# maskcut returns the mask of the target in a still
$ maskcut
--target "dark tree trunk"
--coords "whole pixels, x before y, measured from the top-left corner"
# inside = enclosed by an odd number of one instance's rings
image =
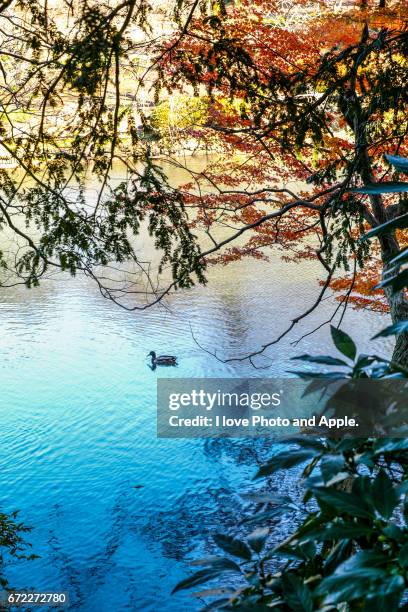
[[[408,301],[405,295],[405,291],[401,291],[393,294],[391,288],[385,288],[384,292],[389,306],[392,322],[397,323],[404,320],[408,320]],[[391,233],[380,238],[381,255],[383,264],[383,277],[389,277],[389,261],[399,253],[400,247],[395,233]],[[392,360],[404,366],[408,366],[408,332],[397,336],[394,350]],[[379,214],[379,206],[381,206],[384,212],[384,216],[378,214],[377,219],[379,223],[383,223],[389,219],[386,211],[383,206],[381,196],[373,196],[382,202],[372,206],[375,211],[376,207]]]
[[[356,158],[359,168],[359,173],[364,184],[367,185],[376,182],[372,169],[369,155],[366,129],[368,118],[365,113],[359,96],[356,91],[357,75],[357,67],[350,81],[350,88],[344,98],[346,113],[343,112],[344,116],[354,133],[355,138]],[[392,321],[396,323],[408,319],[408,302],[403,291],[393,294],[387,287],[385,294],[390,310]],[[389,263],[401,250],[394,231],[379,238],[383,268],[383,276],[388,276]],[[370,195],[372,214],[370,212],[370,221],[373,226],[383,224],[392,218],[391,211],[387,211],[381,195]],[[397,336],[392,360],[404,366],[408,366],[408,332]],[[361,0],[361,8],[367,4],[367,0]],[[365,41],[365,29],[362,34],[362,45]],[[385,6],[385,0],[380,0],[380,6]],[[352,120],[350,114],[350,109],[354,110]],[[398,206],[393,212],[398,216]]]
[[[396,323],[404,320],[408,320],[408,302],[403,291],[393,294],[390,289],[386,289],[385,292],[390,309],[391,318],[393,323]],[[392,360],[404,366],[408,366],[408,333],[404,333],[397,336],[394,350]],[[386,275],[387,269],[385,265],[384,272]]]
[[[380,0],[379,3],[379,8],[385,8],[386,2],[386,0]]]
[[[396,362],[406,367],[408,366],[408,333],[404,333],[397,336],[397,337],[392,359]],[[392,315],[395,322],[403,320],[408,320],[408,306],[406,300],[405,302],[392,311]]]
[[[386,288],[384,292],[389,306],[392,322],[396,323],[404,320],[408,320],[408,301],[403,291],[393,294],[390,288]],[[362,179],[365,184],[369,184],[375,182],[367,150],[365,132],[365,128],[356,122],[355,132],[358,136],[356,141],[363,144],[360,160],[360,174]],[[383,277],[388,277],[389,261],[397,255],[400,251],[400,247],[395,232],[379,237],[383,267]],[[371,195],[370,199],[375,220],[378,224],[382,224],[388,221],[393,216],[398,216],[398,207],[394,209],[393,215],[390,215],[384,205],[381,195]],[[404,366],[408,366],[408,332],[397,336],[394,350],[392,360]]]
[[[389,306],[392,322],[397,323],[404,320],[408,320],[408,302],[404,290],[393,294],[391,288],[385,288],[384,292]],[[383,277],[389,277],[389,269],[388,262],[399,253],[400,247],[394,232],[380,238],[381,253],[383,264]],[[408,366],[408,332],[397,336],[394,350],[392,360],[404,366]],[[381,219],[381,223],[385,222]]]
[[[404,320],[408,320],[408,302],[405,296],[405,292],[401,291],[393,294],[390,288],[386,288],[384,291],[389,306],[392,322],[396,323]],[[400,252],[400,246],[394,233],[380,237],[381,254],[383,263],[383,277],[388,277],[388,262]],[[408,366],[408,332],[397,336],[394,350],[392,360],[404,366]],[[385,219],[381,219],[382,224]]]
[[[401,291],[393,294],[389,288],[384,291],[390,310],[391,318],[393,323],[397,323],[408,319],[408,301],[405,296],[405,292]],[[383,278],[388,276],[389,261],[400,252],[400,246],[394,232],[380,237],[381,257],[383,265]],[[381,224],[385,223],[390,220],[393,216],[398,216],[398,207],[394,208],[393,213],[389,214],[380,195],[372,195],[370,198],[373,212],[376,223]],[[392,360],[404,366],[408,366],[408,332],[397,336]],[[360,174],[365,184],[373,183],[374,179],[366,146],[360,158],[361,163]]]

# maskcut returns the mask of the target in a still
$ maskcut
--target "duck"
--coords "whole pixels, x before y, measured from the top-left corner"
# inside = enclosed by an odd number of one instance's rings
[[[150,351],[150,352],[147,357],[151,357],[152,365],[154,367],[158,365],[165,366],[176,366],[177,364],[177,358],[176,356],[166,355],[161,355],[157,356],[155,351]]]

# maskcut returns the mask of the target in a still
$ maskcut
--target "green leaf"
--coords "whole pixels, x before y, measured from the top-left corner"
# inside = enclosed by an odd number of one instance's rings
[[[355,539],[367,535],[371,535],[373,532],[373,528],[361,524],[347,523],[342,522],[340,523],[335,523],[320,529],[313,530],[300,538],[301,541],[311,540],[320,541],[325,541],[347,539]]]
[[[399,497],[393,483],[384,470],[380,470],[372,485],[372,496],[375,508],[384,518],[389,518],[392,514],[399,501]]]
[[[329,356],[313,356],[305,354],[297,357],[293,357],[292,360],[299,360],[314,363],[333,366],[349,366],[346,362],[340,359]]]
[[[398,493],[400,496],[405,495],[408,491],[408,480],[403,480],[397,485],[397,489]]]
[[[339,575],[366,569],[370,570],[374,568],[384,566],[389,562],[389,558],[380,552],[372,551],[360,551],[342,563],[336,570],[335,574]]]
[[[303,463],[319,454],[318,450],[313,448],[314,449],[304,449],[281,452],[273,457],[265,464],[260,467],[254,478],[255,479],[267,476],[281,469],[288,469]]]
[[[327,557],[324,561],[323,565],[324,567],[325,575],[331,575],[340,564],[350,557],[350,554],[352,554],[352,541],[345,539],[341,539],[331,547],[331,549]]]
[[[357,498],[364,500],[367,507],[373,508],[372,495],[372,480],[370,476],[366,475],[361,475],[354,479],[352,486],[352,492]]]
[[[408,248],[402,250],[398,255],[391,260],[389,262],[390,265],[400,265],[404,263],[408,262]]]
[[[254,552],[259,553],[261,552],[265,544],[267,537],[269,533],[269,529],[267,528],[259,528],[252,532],[247,538],[247,542]]]
[[[376,455],[387,453],[397,453],[408,450],[408,439],[406,438],[404,439],[377,439],[374,443],[373,449]]]
[[[276,518],[287,513],[290,509],[294,509],[296,508],[284,507],[280,506],[261,512],[257,513],[249,517],[242,519],[240,523],[249,525],[262,523],[268,520]]]
[[[363,355],[359,355],[358,359],[357,359],[353,369],[353,374],[358,374],[365,373],[370,366],[371,366],[376,362],[376,358],[373,356],[366,355],[362,354]]]
[[[290,374],[293,374],[304,380],[316,379],[320,379],[339,380],[343,379],[346,377],[344,372],[340,371],[330,372],[315,372],[295,371],[290,370],[286,371]]]
[[[334,605],[348,602],[358,599],[363,598],[367,596],[374,581],[384,580],[387,576],[384,570],[376,568],[366,568],[353,573],[349,573],[342,575],[335,575],[329,576],[322,581],[316,591],[317,595],[326,595],[324,603],[330,605]]]
[[[299,546],[287,545],[281,545],[274,549],[274,556],[277,555],[289,559],[297,560],[301,561],[305,561],[306,557],[304,552]]]
[[[385,609],[390,610],[400,610],[400,604],[404,589],[404,578],[400,575],[391,575],[385,579],[382,583],[375,585],[374,592],[366,598],[364,612],[383,612]]]
[[[343,471],[336,474],[331,478],[327,481],[325,483],[326,486],[331,486],[339,483],[345,480],[350,477],[350,472]]]
[[[382,183],[375,183],[366,185],[362,187],[351,190],[351,193],[359,193],[369,195],[377,195],[385,193],[399,193],[408,192],[408,182],[384,182]]]
[[[292,573],[287,572],[283,574],[282,579],[285,603],[293,610],[296,612],[313,612],[313,602],[311,592],[307,585],[305,585],[301,579]]]
[[[395,230],[396,229],[404,229],[408,227],[408,214],[404,214],[383,224],[377,226],[371,230],[361,237],[361,241],[363,241],[379,235],[383,235]]]
[[[289,504],[293,504],[293,500],[289,496],[281,495],[266,491],[257,491],[253,492],[246,492],[239,495],[247,501],[259,504],[269,504],[275,506],[280,506]]]
[[[221,575],[225,570],[217,569],[211,569],[204,569],[197,572],[185,579],[181,581],[176,585],[172,591],[172,595],[173,594],[179,591],[191,588],[198,585],[203,584]]]
[[[373,456],[371,451],[370,451],[360,454],[355,457],[355,461],[357,465],[363,465],[367,466],[370,470],[374,468],[375,467],[375,463],[373,459]]]
[[[399,555],[398,560],[400,564],[403,568],[407,568],[408,566],[408,544],[405,544],[401,549]]]
[[[218,533],[214,535],[214,540],[219,547],[227,553],[245,560],[250,561],[252,557],[252,554],[250,549],[245,542],[234,538],[230,536]]]
[[[378,581],[382,586],[391,579],[383,567],[389,559],[382,554],[371,551],[363,551],[357,553],[339,565],[333,574],[323,579],[315,591],[319,595],[326,595],[325,603],[336,604],[350,601],[367,596],[372,588]]]
[[[191,566],[206,566],[206,569],[227,570],[241,572],[240,566],[232,560],[225,557],[221,557],[213,556],[196,560],[190,563]]]
[[[357,350],[355,343],[347,333],[331,325],[331,333],[333,341],[337,349],[344,355],[354,361],[356,356]]]
[[[375,287],[375,289],[387,287],[391,286],[394,294],[400,291],[405,287],[408,286],[408,268],[398,274],[384,280]]]
[[[390,523],[384,528],[383,529],[383,534],[387,536],[389,538],[394,540],[398,542],[400,542],[405,539],[405,535],[401,528],[396,525],[392,523]]]
[[[408,320],[404,320],[406,321],[401,321],[394,324],[382,330],[378,333],[372,338],[373,340],[382,337],[386,337],[396,335],[403,333],[408,332]]]
[[[323,478],[326,483],[330,480],[340,472],[342,472],[345,465],[344,457],[341,453],[340,455],[329,455],[324,457],[321,462],[320,467]]]
[[[299,546],[302,551],[304,554],[306,560],[310,561],[315,560],[316,556],[316,542],[306,541],[304,542],[300,542]]]
[[[365,500],[352,493],[349,493],[326,487],[316,487],[314,491],[316,498],[329,506],[334,510],[336,514],[341,513],[346,513],[352,516],[356,516],[362,518],[373,518],[374,512],[372,508],[367,504]]]
[[[388,162],[396,168],[398,172],[401,172],[405,174],[408,174],[408,159],[398,156],[394,156],[389,154],[385,154],[385,157]]]

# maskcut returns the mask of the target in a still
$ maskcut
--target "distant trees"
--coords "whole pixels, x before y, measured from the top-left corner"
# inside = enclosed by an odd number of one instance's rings
[[[208,101],[204,96],[198,97],[194,97],[178,94],[170,97],[158,103],[152,111],[149,117],[149,124],[153,129],[157,131],[157,135],[160,140],[159,146],[162,148],[163,144],[169,153],[177,154],[178,149],[182,150],[188,140],[195,142],[196,149],[202,143],[200,138],[196,139],[197,134],[196,130],[205,125],[208,119]]]

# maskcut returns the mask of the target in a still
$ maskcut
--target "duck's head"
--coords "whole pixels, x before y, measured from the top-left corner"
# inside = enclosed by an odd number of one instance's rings
[[[146,356],[153,358],[151,359],[156,359],[156,352],[154,351],[150,351],[148,355]]]

